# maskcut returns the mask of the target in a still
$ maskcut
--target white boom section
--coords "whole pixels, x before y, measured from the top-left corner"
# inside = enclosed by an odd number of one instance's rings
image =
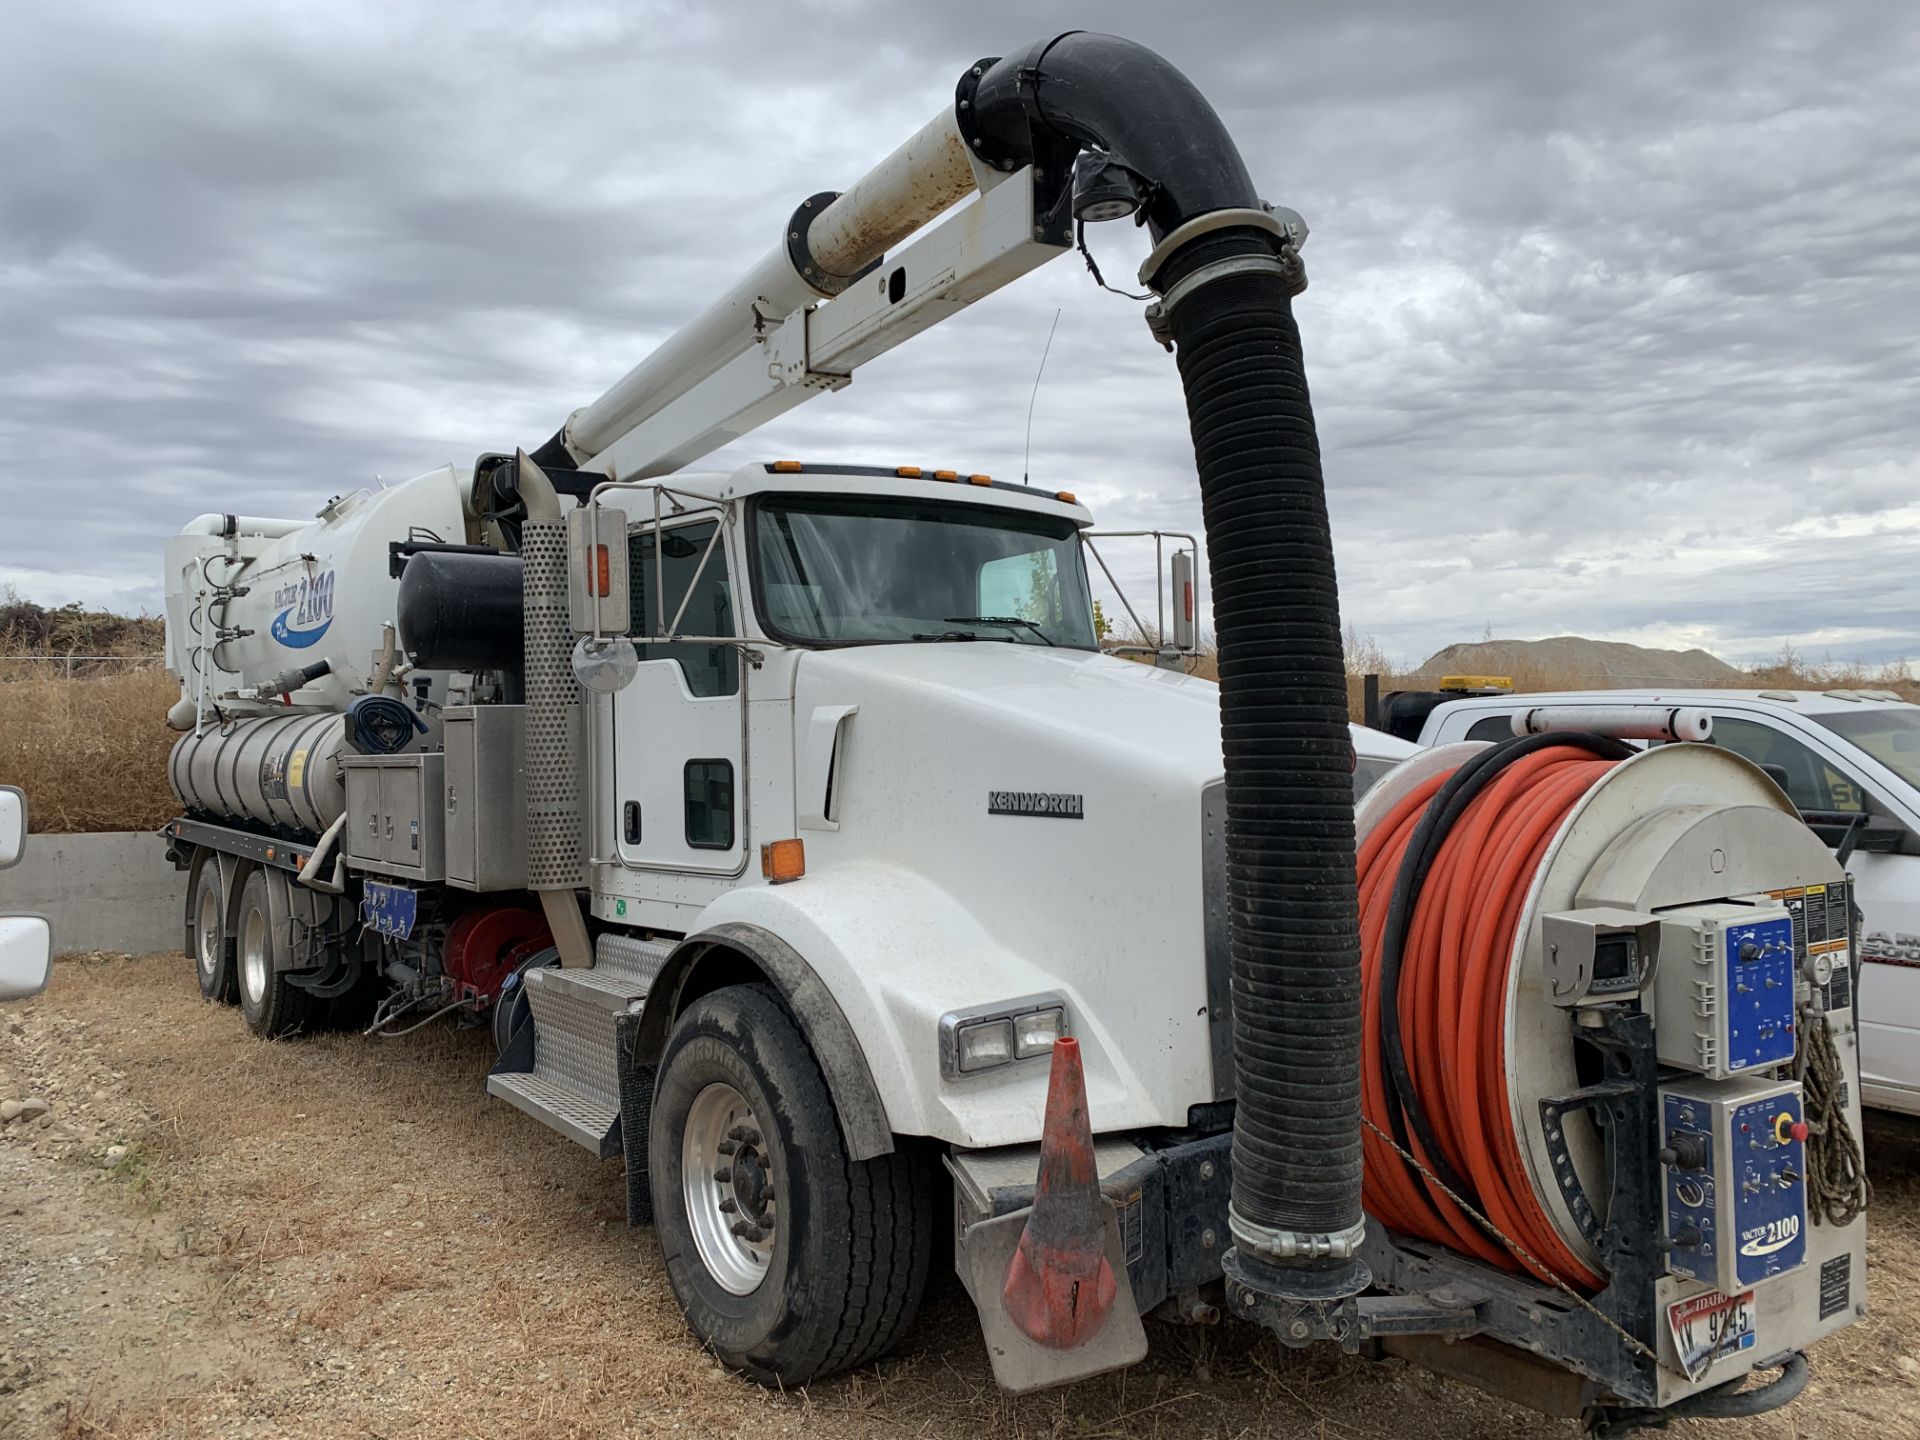
[[[855,367],[912,337],[1066,250],[1041,239],[1030,168],[1007,174],[972,165],[949,109],[927,124],[815,218],[807,237],[814,262],[832,275],[853,275],[978,189],[974,200],[831,300],[796,270],[783,242],[728,292],[569,422],[565,438],[584,466],[624,480],[669,474],[766,423],[816,393],[848,385]]]

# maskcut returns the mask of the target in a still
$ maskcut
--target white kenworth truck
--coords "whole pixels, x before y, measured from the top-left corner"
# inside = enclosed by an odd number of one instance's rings
[[[1609,1434],[1678,1415],[1751,1416],[1799,1392],[1811,1344],[1863,1313],[1865,1249],[1847,877],[1757,767],[1708,745],[1632,749],[1592,730],[1422,751],[1384,773],[1396,743],[1350,730],[1325,494],[1291,302],[1304,288],[1299,217],[1264,203],[1208,102],[1168,63],[1125,40],[1074,32],[968,68],[928,125],[847,191],[802,200],[760,265],[545,444],[333,500],[311,521],[207,514],[166,548],[168,656],[182,683],[167,845],[190,879],[185,934],[203,989],[268,1039],[344,1024],[389,1037],[442,1018],[492,1026],[491,1093],[627,1169],[632,1221],[654,1225],[690,1329],[728,1363],[767,1383],[799,1384],[877,1358],[907,1334],[944,1228],[1002,1384],[1030,1390],[1129,1364],[1146,1353],[1143,1321],[1263,1324],[1283,1341],[1402,1355]],[[934,455],[880,468],[778,460],[715,475],[686,467],[1074,244],[1077,226],[1134,215],[1146,231],[1149,334],[1175,353],[1192,421],[1221,683],[1100,654],[1089,595],[1090,517],[1072,494],[996,482]],[[1192,549],[1175,543],[1174,629],[1190,644]]]

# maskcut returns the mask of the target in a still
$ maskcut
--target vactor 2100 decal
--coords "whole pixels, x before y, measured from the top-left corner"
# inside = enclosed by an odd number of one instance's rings
[[[328,569],[293,584],[281,587],[274,593],[273,604],[284,607],[271,623],[270,633],[278,643],[291,648],[308,648],[320,640],[330,626],[333,617],[335,572]]]

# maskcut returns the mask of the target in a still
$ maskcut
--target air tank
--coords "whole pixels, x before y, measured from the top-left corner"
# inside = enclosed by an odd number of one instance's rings
[[[344,812],[345,792],[339,758],[345,743],[346,720],[342,714],[303,712],[206,726],[199,734],[187,733],[175,743],[167,766],[170,785],[188,813],[316,836]]]
[[[219,515],[202,516],[166,544],[167,660],[202,726],[217,724],[212,704],[199,705],[202,672],[208,700],[226,717],[285,712],[278,695],[243,701],[236,694],[324,658],[331,662],[330,672],[298,689],[293,703],[303,709],[342,711],[366,684],[384,625],[395,621],[398,582],[390,573],[389,544],[414,540],[466,542],[468,471],[449,466],[378,491],[358,490],[329,502],[312,521],[294,522]]]

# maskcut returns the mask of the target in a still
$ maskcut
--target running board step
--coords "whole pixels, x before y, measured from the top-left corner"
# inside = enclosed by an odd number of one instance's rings
[[[521,1028],[486,1081],[488,1091],[607,1160],[621,1153],[620,1078],[624,1062],[618,1035],[640,1009],[669,948],[610,934],[601,937],[595,967],[583,970],[543,969],[526,971],[524,982],[532,1020]]]
[[[619,1152],[617,1107],[610,1110],[590,1096],[532,1072],[489,1075],[487,1091],[606,1159]]]

